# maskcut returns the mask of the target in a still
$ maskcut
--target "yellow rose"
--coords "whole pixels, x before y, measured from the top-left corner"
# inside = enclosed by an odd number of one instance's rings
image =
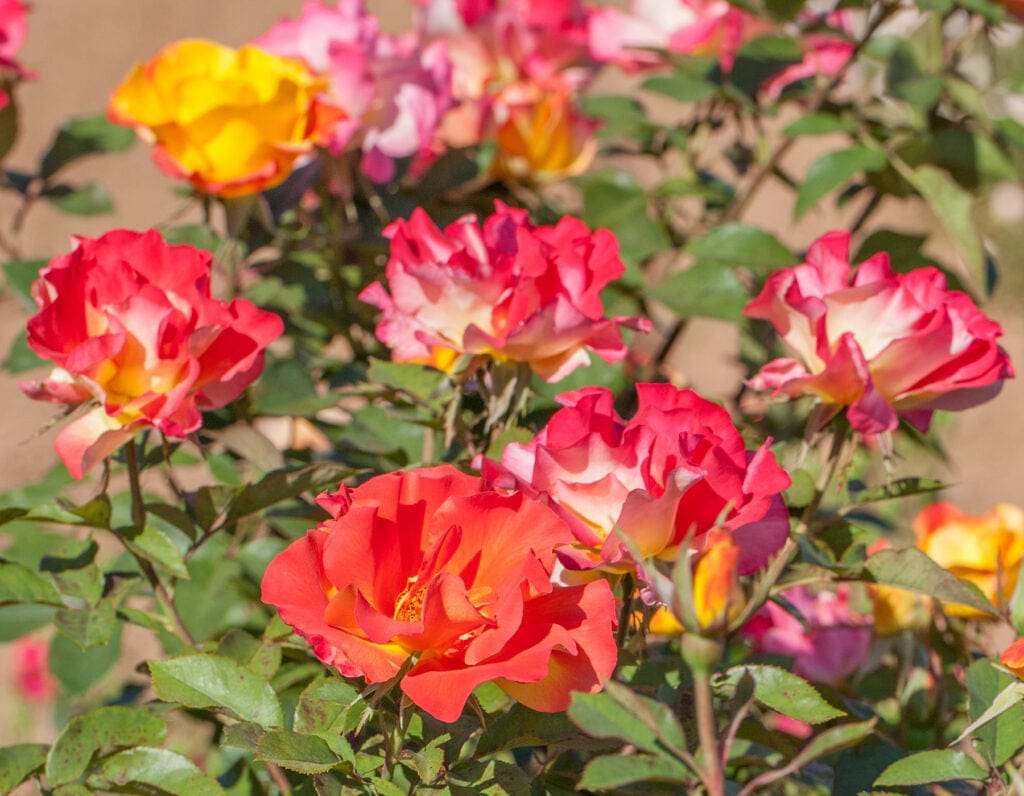
[[[566,93],[562,91],[544,92],[524,104],[509,105],[507,119],[499,125],[496,136],[496,149],[491,169],[496,176],[518,182],[533,184],[547,184],[580,174],[588,168],[596,155],[597,145],[594,135],[597,125],[595,121],[579,113]]]
[[[970,517],[948,503],[935,503],[923,510],[913,522],[918,547],[940,565],[959,577],[975,584],[995,606],[1007,603],[1013,595],[1024,554],[1024,512],[1016,506],[1001,503],[984,515]],[[987,618],[984,614],[963,605],[944,604],[945,613],[975,619]]]
[[[189,181],[203,192],[227,198],[255,193],[280,183],[290,174],[296,160],[321,142],[345,112],[316,99],[327,86],[326,80],[316,76],[300,61],[271,55],[251,45],[236,50],[213,42],[195,39],[169,44],[148,63],[138,65],[112,95],[107,112],[112,121],[132,127],[154,144],[153,159],[164,172]]]

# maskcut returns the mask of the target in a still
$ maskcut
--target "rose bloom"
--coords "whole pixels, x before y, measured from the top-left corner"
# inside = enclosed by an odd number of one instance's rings
[[[146,427],[154,427],[170,437],[183,437],[201,427],[201,410],[218,408],[237,398],[262,370],[266,346],[284,331],[280,318],[240,298],[226,304],[210,295],[211,254],[186,246],[167,246],[156,231],[141,233],[117,229],[97,239],[75,238],[76,249],[49,262],[32,288],[40,311],[28,321],[28,344],[38,355],[55,363],[57,367],[43,382],[26,382],[19,386],[32,398],[66,404],[99,403],[71,422],[57,437],[56,450],[73,476],[78,478]]]
[[[392,241],[386,272],[391,294],[379,283],[372,283],[359,297],[384,311],[375,333],[391,349],[393,360],[425,363],[448,371],[461,354],[487,355],[498,361],[525,362],[545,381],[556,382],[589,361],[588,348],[610,363],[622,359],[627,351],[619,333],[621,325],[646,330],[646,322],[636,318],[605,317],[600,291],[625,271],[614,236],[604,229],[592,233],[580,220],[565,216],[554,226],[532,226],[524,210],[510,208],[499,202],[481,227],[472,215],[463,216],[441,232],[422,209],[416,209],[409,220],[397,220],[384,231]]]
[[[500,466],[485,462],[485,476],[504,487],[510,484],[541,496],[566,519],[576,538],[574,545],[559,552],[565,566],[578,569],[600,566],[617,570],[628,570],[635,562],[618,534],[628,537],[642,556],[673,560],[686,537],[692,533],[691,548],[701,552],[714,537],[708,533],[716,527],[729,532],[739,549],[736,567],[743,576],[759,570],[782,545],[789,534],[789,518],[780,494],[791,482],[766,444],[756,451],[747,451],[743,440],[726,411],[692,392],[664,384],[637,384],[637,413],[627,422],[615,412],[611,391],[591,386],[557,397],[563,406],[529,444],[512,443],[505,447]]]
[[[1002,664],[1020,679],[1024,679],[1024,638],[1020,638],[1015,641],[1001,654],[999,659]]]
[[[670,52],[697,55],[717,55],[724,71],[731,71],[737,51],[744,41],[772,30],[771,24],[740,9],[723,0],[633,0],[630,12],[606,6],[595,11],[589,19],[589,42],[592,56],[602,63],[614,63],[630,71],[665,64],[665,58],[653,50],[662,49]]]
[[[745,316],[769,321],[798,358],[779,358],[765,365],[750,382],[751,387],[793,397],[811,393],[837,413],[845,406],[852,429],[867,435],[896,429],[900,416],[925,431],[935,409],[963,409],[991,399],[1013,371],[1007,355],[995,342],[1002,333],[1000,326],[982,313],[965,293],[948,290],[944,276],[935,268],[921,268],[905,275],[892,272],[887,253],[877,253],[853,270],[849,260],[849,233],[832,231],[811,244],[805,264],[772,273],[760,295],[745,308]]]
[[[453,93],[458,105],[446,114],[442,122],[440,137],[447,146],[460,147],[473,145],[489,139],[511,115],[513,106],[522,106],[523,91],[538,94],[558,92],[574,97],[596,74],[597,65],[589,55],[587,40],[587,21],[590,11],[580,0],[504,0],[419,0],[418,29],[426,39],[445,42],[453,67]]]
[[[9,84],[18,80],[33,76],[19,64],[16,57],[26,38],[28,7],[20,0],[0,0],[0,110],[10,103],[8,91]]]
[[[854,614],[849,605],[849,594],[846,586],[840,586],[834,591],[811,592],[807,587],[800,586],[784,590],[780,595],[798,611],[803,622],[776,602],[768,602],[740,631],[754,643],[756,653],[781,655],[793,658],[793,672],[812,682],[838,685],[865,662],[870,652],[872,635],[870,618]]]
[[[12,646],[14,686],[16,691],[26,702],[47,702],[56,695],[58,688],[56,680],[50,672],[48,664],[49,644],[45,639],[30,636],[26,636],[15,641]]]
[[[597,152],[597,143],[594,135],[600,123],[580,113],[566,92],[557,90],[544,93],[507,108],[507,119],[499,125],[495,136],[496,150],[490,169],[495,176],[508,180],[542,185],[558,181],[583,173],[591,164]]]
[[[160,168],[173,177],[189,180],[199,191],[227,198],[260,192],[285,180],[300,157],[311,155],[317,143],[323,143],[345,111],[317,99],[327,87],[326,79],[314,76],[303,62],[272,55],[250,45],[236,50],[207,40],[183,40],[166,46],[149,63],[137,65],[110,97],[108,112],[110,120],[131,127],[154,144],[152,157]]]
[[[966,515],[949,503],[938,502],[927,506],[915,519],[913,525],[917,546],[937,563],[959,577],[976,585],[994,606],[1007,605],[1015,590],[1024,552],[1024,512],[1018,506],[1002,503],[980,516]],[[967,606],[943,603],[945,613],[976,619],[992,619],[989,615]]]
[[[451,104],[451,66],[444,43],[438,42],[424,46],[414,31],[398,37],[380,34],[377,18],[367,12],[362,0],[339,0],[334,7],[317,2],[305,2],[298,20],[282,19],[253,43],[274,54],[301,59],[330,82],[326,93],[331,104],[346,109],[348,116],[338,120],[332,131],[329,146],[334,155],[348,148],[362,149],[362,171],[375,182],[387,182],[395,176],[395,160],[414,156],[429,148],[444,112]]]
[[[630,12],[610,7],[599,8],[589,17],[589,36],[591,55],[600,62],[616,64],[629,71],[666,66],[671,62],[657,50],[681,54],[717,56],[722,70],[727,73],[731,71],[740,48],[752,38],[779,32],[774,23],[722,0],[633,0]],[[812,33],[799,38],[806,52],[802,60],[766,80],[763,87],[769,100],[777,100],[784,87],[799,80],[820,74],[833,75],[845,66],[854,53],[854,45],[840,36],[827,33]],[[827,21],[838,30],[845,31],[849,26],[845,14],[830,14]],[[815,21],[804,14],[804,22]]]
[[[388,681],[411,662],[401,681],[401,689],[412,702],[442,721],[456,721],[474,687],[489,681],[532,709],[549,712],[566,710],[573,690],[597,692],[616,666],[615,600],[606,581],[564,588],[551,583],[554,549],[572,538],[567,526],[550,509],[518,492],[502,493],[487,490],[479,478],[442,466],[376,476],[357,488],[319,497],[319,502],[332,516],[273,559],[263,580],[262,600],[277,607],[283,620],[308,640],[316,656],[348,677],[363,677],[369,684]]]

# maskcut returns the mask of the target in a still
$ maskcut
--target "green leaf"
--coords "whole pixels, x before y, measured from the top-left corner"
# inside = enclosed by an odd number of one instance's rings
[[[688,769],[673,758],[655,755],[639,754],[635,755],[609,755],[595,758],[588,763],[577,786],[577,790],[598,791],[615,790],[629,784],[645,781],[652,781],[672,783],[683,783],[688,781],[692,776]]]
[[[123,751],[105,760],[97,776],[120,789],[129,789],[128,792],[148,792],[153,789],[176,796],[223,796],[224,791],[216,781],[203,772],[190,760],[182,755],[167,750],[141,747]],[[149,786],[145,791],[132,785]]]
[[[856,128],[856,124],[850,119],[823,112],[816,112],[799,118],[784,129],[783,134],[789,137],[824,135],[840,132],[853,132]]]
[[[926,478],[912,477],[897,479],[879,487],[867,489],[850,489],[851,499],[858,504],[864,504],[899,498],[921,494],[925,494],[949,488],[950,485],[944,482]]]
[[[61,598],[52,583],[25,567],[14,563],[0,562],[0,605],[16,603],[36,603],[59,606],[63,605]]]
[[[96,606],[82,609],[63,608],[57,611],[55,618],[55,624],[58,630],[77,644],[83,651],[108,644],[117,623],[115,606],[111,600],[106,599],[100,601]]]
[[[996,616],[994,607],[976,586],[941,567],[922,551],[916,548],[905,548],[900,550],[888,549],[879,551],[869,557],[862,571],[868,581],[907,589],[930,595],[945,602],[969,606],[989,615]]]
[[[447,378],[446,374],[428,366],[411,363],[393,362],[370,358],[366,379],[367,383],[385,385],[406,393],[422,401],[436,401],[442,385]]]
[[[796,770],[826,755],[855,745],[872,734],[877,719],[873,718],[867,721],[844,724],[827,729],[814,737],[788,764]]]
[[[214,253],[218,251],[224,242],[218,234],[208,226],[200,224],[186,225],[161,230],[161,235],[168,244],[183,244]]]
[[[337,396],[319,394],[307,367],[299,361],[290,359],[270,363],[264,370],[260,379],[253,388],[254,412],[261,415],[290,416],[306,416],[337,403]]]
[[[319,736],[283,730],[274,730],[264,734],[258,741],[257,752],[257,759],[276,764],[284,768],[303,774],[312,774],[326,772],[342,761],[331,749],[327,742]]]
[[[575,692],[568,710],[568,715],[571,721],[587,734],[599,738],[618,738],[644,751],[659,752],[656,733],[637,717],[607,694],[603,692],[594,694]]]
[[[9,793],[44,764],[47,753],[47,748],[46,744],[25,743],[16,745],[0,748],[0,792]]]
[[[330,734],[341,734],[349,731],[355,727],[364,706],[358,691],[343,680],[336,678],[314,680],[300,695],[294,713],[293,728],[296,732]]]
[[[707,234],[688,243],[684,250],[696,257],[699,264],[708,263],[730,268],[744,268],[757,275],[765,275],[775,270],[794,264],[796,260],[791,251],[772,235],[760,229],[738,222],[730,222],[716,228]]]
[[[619,243],[621,256],[626,263],[635,267],[655,253],[669,248],[671,243],[664,226],[649,216],[647,191],[632,175],[620,170],[605,170],[586,174],[578,179],[583,199],[583,218],[592,228],[601,227],[608,229],[614,233]],[[637,278],[628,271],[625,278]]]
[[[656,124],[648,117],[642,105],[633,98],[622,96],[595,96],[587,95],[582,98],[581,109],[585,115],[600,118],[604,123],[596,135],[602,139],[619,137],[644,140],[649,138],[654,131],[658,129]]]
[[[610,679],[605,685],[604,689],[616,702],[635,716],[656,735],[659,740],[670,750],[679,755],[686,751],[687,745],[683,728],[672,708],[656,700],[640,695],[630,688]]]
[[[809,168],[798,190],[794,210],[794,218],[798,219],[830,192],[862,172],[874,172],[885,168],[888,163],[885,153],[880,149],[864,146],[855,146],[848,149],[827,153],[816,160]]]
[[[269,684],[232,660],[217,655],[198,654],[163,660],[152,660],[148,662],[155,692],[160,699],[194,708],[224,707],[240,718],[267,727],[278,727],[283,725],[282,709],[276,695]]]
[[[924,164],[912,170],[907,168],[899,170],[919,193],[956,241],[975,285],[981,287],[987,285],[985,254],[978,227],[973,218],[974,200],[972,194],[957,185],[946,172],[930,164]]]
[[[3,367],[12,374],[18,374],[38,369],[51,364],[37,355],[27,344],[27,331],[22,331],[13,340]]]
[[[984,758],[991,760],[994,766],[1001,766],[1013,757],[1024,745],[1024,703],[1020,702],[1023,684],[1017,679],[996,668],[990,660],[983,659],[974,662],[968,670],[966,680],[970,698],[970,711],[972,735],[979,744],[979,751]]]
[[[797,675],[776,666],[764,665],[743,665],[731,668],[716,679],[716,686],[731,685],[735,687],[746,674],[754,680],[754,698],[764,705],[794,719],[817,725],[847,714],[827,702],[814,687]]]
[[[74,186],[63,184],[55,185],[47,188],[43,193],[43,197],[62,212],[74,215],[95,215],[113,212],[114,208],[113,202],[107,190],[100,184],[92,182],[81,186]]]
[[[229,506],[227,517],[231,520],[253,514],[282,501],[296,497],[305,492],[317,492],[327,487],[338,487],[343,480],[353,475],[355,471],[346,465],[324,462],[320,462],[296,469],[284,469],[272,472],[257,482],[242,489],[232,500]]]
[[[31,287],[38,277],[40,270],[47,265],[47,260],[17,260],[4,263],[3,268],[7,285],[15,294],[26,308],[34,312],[38,310],[38,306],[31,295]]]
[[[183,554],[166,533],[150,525],[142,529],[130,527],[116,529],[116,533],[132,552],[164,569],[176,578],[186,579],[190,577]]]
[[[640,85],[643,90],[662,95],[682,102],[699,102],[717,95],[720,90],[719,86],[694,70],[678,70],[669,76],[658,76],[647,79]]]
[[[60,682],[63,689],[70,694],[80,694],[98,682],[110,670],[120,657],[121,647],[122,623],[117,622],[109,639],[105,644],[84,651],[73,641],[62,633],[55,635],[51,642],[49,661],[50,670]]]
[[[102,749],[162,743],[166,736],[167,728],[163,720],[144,711],[125,707],[103,707],[72,719],[55,741],[46,758],[46,778],[52,786],[72,782],[86,772],[95,753]]]
[[[516,702],[507,710],[498,715],[487,727],[487,731],[481,738],[476,753],[481,756],[500,751],[522,747],[558,744],[579,736],[579,731],[564,713],[539,713]]]
[[[719,264],[700,262],[685,271],[672,274],[661,283],[647,291],[648,297],[658,300],[682,318],[697,316],[719,318],[738,324],[742,319],[742,312],[750,298],[749,291],[732,270]]]
[[[108,121],[105,114],[101,114],[69,120],[60,127],[53,142],[43,158],[40,167],[40,176],[47,179],[63,167],[76,159],[92,154],[123,151],[131,147],[135,139],[135,134],[131,129]]]
[[[929,750],[910,755],[893,763],[885,769],[874,783],[876,787],[904,787],[932,783],[967,779],[984,780],[988,777],[988,772],[962,752],[952,749]]]

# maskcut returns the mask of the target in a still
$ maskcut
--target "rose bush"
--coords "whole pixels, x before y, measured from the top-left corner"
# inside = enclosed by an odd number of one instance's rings
[[[456,721],[471,691],[483,682],[493,682],[517,700],[539,711],[564,711],[572,690],[597,691],[615,666],[615,602],[606,581],[566,588],[551,585],[554,549],[572,538],[567,527],[550,509],[520,493],[502,494],[485,489],[481,480],[446,466],[378,476],[353,490],[345,489],[319,500],[332,516],[272,561],[263,580],[263,600],[277,607],[283,619],[308,640],[317,656],[346,675],[379,684],[401,674],[401,689],[413,702],[442,721]]]
[[[448,371],[462,354],[485,355],[499,361],[525,362],[545,381],[558,381],[589,360],[588,348],[610,363],[626,355],[619,327],[647,328],[641,319],[621,317],[606,318],[599,291],[624,272],[614,237],[603,231],[592,232],[576,219],[567,216],[554,226],[533,226],[525,211],[499,204],[482,225],[468,215],[441,230],[420,210],[388,227],[392,252],[386,268],[389,290],[377,282],[364,289],[360,298],[384,311],[375,333],[391,350],[395,361],[423,362]]]
[[[844,408],[852,429],[868,435],[896,429],[900,417],[925,430],[935,409],[964,409],[992,398],[1014,371],[1005,352],[997,343],[1002,328],[982,313],[965,293],[948,290],[943,275],[935,268],[920,268],[906,274],[892,272],[887,253],[876,254],[854,269],[849,262],[849,233],[833,231],[811,244],[804,264],[772,273],[759,296],[747,305],[745,316],[769,321],[798,358],[785,357],[768,362],[749,383],[753,388],[791,396],[814,395],[836,414]]]
[[[153,144],[152,159],[168,175],[190,181],[199,191],[228,198],[255,193],[282,182],[291,172],[298,158],[312,154],[317,144],[325,143],[338,120],[349,112],[318,99],[327,86],[327,80],[313,75],[303,63],[269,54],[251,45],[236,50],[213,42],[195,39],[171,43],[146,64],[137,65],[111,95],[108,111],[111,120],[133,128]]]
[[[739,549],[738,572],[748,575],[762,567],[788,537],[789,521],[780,493],[791,483],[766,444],[754,452],[748,450],[726,411],[692,393],[664,384],[637,384],[637,413],[627,422],[615,412],[612,392],[595,386],[560,395],[562,407],[532,441],[507,445],[499,466],[485,464],[485,475],[500,485],[510,479],[515,486],[545,499],[564,517],[575,535],[575,545],[560,552],[568,567],[587,568],[597,565],[626,570],[636,563],[620,536],[627,537],[642,556],[674,560],[683,541],[692,534],[691,547],[701,550],[716,526],[729,530]]]
[[[141,233],[117,229],[97,239],[77,238],[75,250],[52,260],[32,289],[40,310],[28,323],[28,345],[40,356],[58,366],[46,379],[20,385],[31,398],[72,405],[98,403],[65,427],[55,442],[58,454],[77,479],[143,429],[151,426],[172,437],[183,437],[201,426],[201,410],[221,407],[238,397],[262,370],[265,347],[284,330],[280,318],[243,299],[222,302],[210,296],[210,254],[187,246],[168,246],[156,231]]]

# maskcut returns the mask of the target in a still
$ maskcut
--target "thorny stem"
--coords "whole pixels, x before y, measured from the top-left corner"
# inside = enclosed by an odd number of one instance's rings
[[[198,646],[188,630],[176,608],[170,595],[150,561],[130,547],[122,540],[125,548],[134,558],[153,589],[155,597],[174,625],[178,635],[192,647]],[[142,495],[140,481],[140,469],[134,441],[130,441],[125,447],[125,453],[131,497],[131,515],[132,523],[140,532],[145,528],[146,510]]]

